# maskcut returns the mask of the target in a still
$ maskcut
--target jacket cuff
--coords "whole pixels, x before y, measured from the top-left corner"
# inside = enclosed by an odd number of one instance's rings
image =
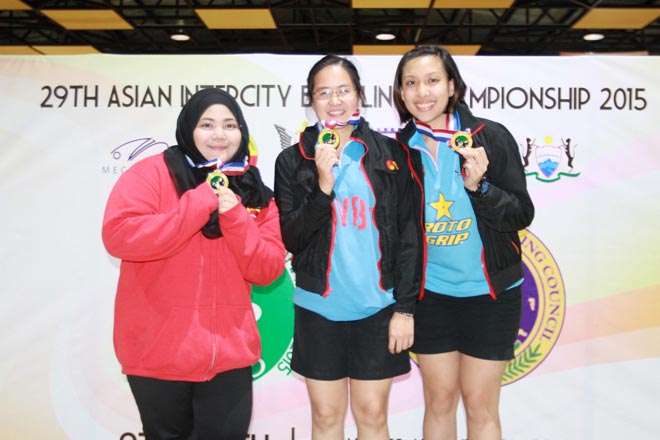
[[[416,302],[415,302],[408,304],[401,304],[397,302],[394,306],[394,312],[402,313],[403,314],[410,315],[414,316],[415,312]]]

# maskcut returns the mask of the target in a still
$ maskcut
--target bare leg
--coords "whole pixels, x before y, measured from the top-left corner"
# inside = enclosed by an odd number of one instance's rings
[[[350,379],[351,409],[357,424],[358,435],[358,439],[373,440],[390,440],[388,426],[388,410],[389,396],[392,383],[392,379],[374,380],[360,380]]]
[[[312,417],[312,440],[344,440],[344,425],[348,402],[348,384],[347,379],[342,379],[334,381],[323,381],[311,379],[306,379],[307,388],[310,398]]]
[[[501,440],[502,434],[499,412],[499,403],[502,377],[508,361],[498,361],[484,360],[461,354],[460,359],[460,381],[461,393],[466,412],[468,436],[470,440]]]
[[[456,414],[459,397],[459,352],[455,352],[417,356],[422,375],[425,402],[424,425],[423,430],[424,440],[457,440]]]

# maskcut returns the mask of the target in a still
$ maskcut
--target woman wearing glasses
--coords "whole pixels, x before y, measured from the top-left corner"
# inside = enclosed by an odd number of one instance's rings
[[[407,350],[413,342],[415,304],[420,292],[423,240],[419,211],[410,196],[413,184],[406,151],[395,141],[372,130],[359,112],[364,96],[357,69],[349,60],[329,54],[312,67],[307,80],[310,102],[319,122],[303,131],[299,142],[281,152],[276,162],[275,179],[275,196],[280,212],[280,222],[285,245],[293,255],[293,266],[296,276],[294,341],[291,368],[305,378],[312,408],[312,439],[344,439],[344,422],[349,403],[356,422],[359,439],[390,439],[387,423],[388,401],[392,378],[410,372],[410,362]]]

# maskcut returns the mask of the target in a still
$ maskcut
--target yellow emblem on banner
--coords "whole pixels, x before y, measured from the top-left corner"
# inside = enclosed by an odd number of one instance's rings
[[[541,240],[530,231],[526,229],[519,232],[521,243],[522,258],[525,274],[524,281],[521,287],[522,295],[522,306],[520,323],[517,337],[514,343],[514,358],[507,364],[502,380],[502,384],[506,385],[521,379],[529,374],[541,364],[548,356],[557,342],[561,333],[566,313],[566,299],[565,288],[561,271],[557,262],[550,251]]]

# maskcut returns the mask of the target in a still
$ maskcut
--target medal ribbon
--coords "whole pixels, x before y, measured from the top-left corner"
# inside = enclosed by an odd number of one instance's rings
[[[420,134],[425,135],[437,141],[446,143],[448,144],[453,135],[457,132],[458,121],[454,114],[446,114],[446,129],[434,129],[429,125],[415,119],[414,122],[417,130]],[[469,129],[465,131],[469,131]]]
[[[213,159],[209,161],[198,164],[195,164],[186,154],[186,158],[190,166],[194,168],[213,168],[217,169],[221,171],[225,174],[229,176],[241,175],[245,173],[250,166],[248,156],[245,157],[242,163],[240,162],[232,162],[224,163],[218,159]]]
[[[454,134],[461,131],[467,132],[468,134],[473,135],[480,131],[484,125],[480,125],[473,133],[470,128],[463,130],[458,129],[458,118],[453,114],[447,114],[446,121],[446,126],[449,128],[443,129],[434,129],[429,125],[423,122],[416,120],[414,120],[417,132],[423,135],[425,135],[437,141],[446,143],[451,148],[450,141]]]
[[[320,120],[320,124],[327,128],[332,129],[336,128],[343,127],[349,124],[358,125],[360,118],[360,111],[358,108],[351,116],[348,120],[344,122],[332,120]]]

